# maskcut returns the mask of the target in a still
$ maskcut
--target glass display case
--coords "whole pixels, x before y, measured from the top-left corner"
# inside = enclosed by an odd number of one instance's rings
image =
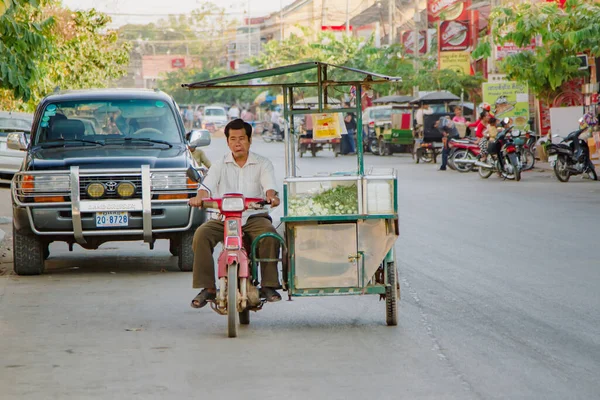
[[[332,175],[296,178],[288,178],[284,180],[284,217],[311,217],[384,215],[388,216],[397,212],[396,198],[395,193],[397,189],[397,180],[393,170],[372,170],[370,175],[363,176],[349,175],[341,176],[333,174]]]

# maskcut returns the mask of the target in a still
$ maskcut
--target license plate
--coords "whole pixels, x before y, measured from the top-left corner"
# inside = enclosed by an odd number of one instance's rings
[[[128,212],[118,211],[114,212],[96,212],[96,227],[117,227],[128,226],[128,222],[129,218]]]
[[[548,157],[548,162],[555,162],[557,159],[557,155],[552,155]]]

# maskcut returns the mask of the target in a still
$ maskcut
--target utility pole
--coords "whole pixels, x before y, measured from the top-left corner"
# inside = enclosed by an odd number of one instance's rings
[[[248,7],[247,6],[248,11],[247,15],[248,39],[248,57],[251,57],[252,55],[251,47],[252,43],[251,27],[250,8],[250,0],[247,1]]]
[[[349,22],[349,1],[351,0],[346,0],[346,35],[348,36],[350,35]]]
[[[280,0],[280,39],[281,42],[284,39],[283,34],[284,36],[283,19],[283,9],[282,0]]]
[[[322,27],[325,26],[326,10],[326,5],[327,1],[326,0],[322,0],[321,20],[321,28],[318,30],[322,30]]]
[[[491,33],[489,36],[490,40],[491,50],[491,57],[488,58],[488,66],[487,70],[488,74],[488,80],[490,72],[492,74],[496,73],[496,46],[493,39],[493,35]],[[491,0],[490,2],[492,11],[498,4],[497,0]],[[493,30],[495,24],[490,20],[490,34]]]
[[[388,9],[389,29],[388,43],[390,46],[393,44],[394,36],[394,18],[395,0],[388,0],[388,5],[389,5]]]
[[[413,64],[415,76],[417,75],[419,68],[418,60],[419,54],[419,35],[420,21],[419,4],[419,0],[415,0],[414,9],[414,31],[413,36],[414,34],[413,53],[414,59]],[[413,97],[417,98],[419,90],[418,84],[413,87]]]

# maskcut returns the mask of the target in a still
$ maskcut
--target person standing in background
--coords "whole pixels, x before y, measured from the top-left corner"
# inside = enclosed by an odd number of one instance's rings
[[[240,109],[234,104],[228,111],[228,117],[232,120],[240,118]]]
[[[348,154],[356,154],[355,140],[354,138],[356,133],[357,125],[356,120],[353,113],[347,113],[344,119],[345,124],[346,128],[348,134],[343,136],[347,141],[347,148],[349,152]]]

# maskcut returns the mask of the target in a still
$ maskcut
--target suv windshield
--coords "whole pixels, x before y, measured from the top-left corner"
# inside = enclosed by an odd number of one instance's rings
[[[42,118],[36,133],[34,144],[61,141],[98,141],[102,142],[108,139],[148,139],[173,143],[182,143],[181,135],[173,112],[166,102],[159,100],[137,100],[95,101],[73,101],[52,103],[47,105],[43,111]]]
[[[214,108],[206,108],[205,111],[205,116],[225,116],[226,114],[224,109]]]

